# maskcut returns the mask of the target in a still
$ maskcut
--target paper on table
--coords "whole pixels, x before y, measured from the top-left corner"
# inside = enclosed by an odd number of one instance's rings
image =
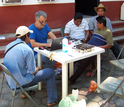
[[[5,37],[4,36],[0,36],[0,39],[5,39]]]

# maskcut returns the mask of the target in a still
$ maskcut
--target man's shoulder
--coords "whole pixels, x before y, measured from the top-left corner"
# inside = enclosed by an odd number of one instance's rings
[[[106,29],[106,33],[112,34],[111,30],[107,28]]]
[[[74,23],[74,19],[73,19],[69,21],[66,25],[72,25]]]
[[[82,21],[82,23],[88,23],[86,19],[83,18]]]
[[[31,53],[33,52],[31,48],[26,44],[20,44],[22,45],[18,47],[21,47],[21,51],[28,53],[32,54]]]
[[[107,23],[110,22],[112,21],[107,17],[106,16]]]
[[[31,28],[35,27],[34,24],[32,24],[28,27]]]
[[[109,18],[105,16],[107,20],[111,20]]]
[[[99,17],[96,15],[90,18],[92,19],[89,20],[96,20],[96,17]]]

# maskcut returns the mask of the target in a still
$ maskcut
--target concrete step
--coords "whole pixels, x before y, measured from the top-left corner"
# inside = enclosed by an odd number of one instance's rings
[[[2,46],[0,46],[0,51],[5,50],[6,45]]]
[[[1,40],[0,41],[0,46],[3,46],[8,44],[16,39],[16,37],[11,37]]]
[[[113,21],[111,22],[112,24],[113,29],[116,28],[124,27],[124,21],[119,20],[117,21]]]
[[[0,58],[0,63],[3,63],[4,59],[5,58]]]
[[[124,41],[124,35],[119,36],[113,37],[113,40],[118,43]]]
[[[114,37],[115,37],[119,36],[124,35],[124,27],[120,28],[118,28],[114,29],[113,36]]]
[[[3,63],[4,59],[5,58],[0,58],[0,63]],[[1,67],[0,70],[1,71],[2,71]]]

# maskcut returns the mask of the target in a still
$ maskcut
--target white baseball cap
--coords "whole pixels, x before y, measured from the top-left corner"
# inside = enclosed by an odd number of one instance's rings
[[[34,32],[31,30],[29,30],[29,28],[25,26],[19,26],[16,30],[16,36],[18,34],[20,35],[16,37],[19,38],[23,36],[29,32],[32,33]]]

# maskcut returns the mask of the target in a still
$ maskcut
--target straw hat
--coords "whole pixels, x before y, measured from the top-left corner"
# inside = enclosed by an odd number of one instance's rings
[[[108,10],[106,6],[105,8],[103,4],[99,4],[98,7],[94,7],[94,10],[97,12],[99,8],[103,8],[107,13]]]

